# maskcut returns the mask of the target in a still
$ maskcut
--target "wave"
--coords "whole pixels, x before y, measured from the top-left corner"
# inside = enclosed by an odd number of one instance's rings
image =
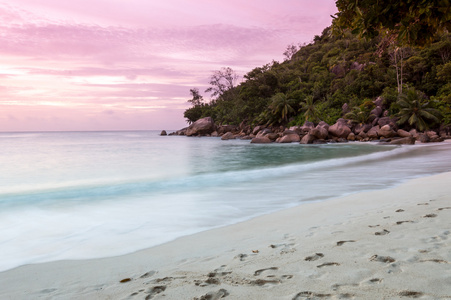
[[[145,195],[156,195],[163,192],[168,193],[182,193],[198,189],[237,185],[244,182],[248,184],[307,173],[312,171],[319,172],[345,167],[347,168],[364,163],[368,164],[372,162],[384,160],[396,160],[399,156],[414,151],[410,147],[398,147],[391,150],[352,157],[325,159],[314,162],[301,162],[273,167],[268,167],[221,172],[213,172],[183,176],[175,178],[156,179],[138,179],[122,182],[115,181],[97,182],[84,182],[48,187],[43,186],[39,188],[21,188],[24,190],[8,190],[0,193],[0,208],[19,206],[32,202],[36,205],[63,201],[67,203],[73,202],[96,201],[120,199],[127,197],[137,197]]]

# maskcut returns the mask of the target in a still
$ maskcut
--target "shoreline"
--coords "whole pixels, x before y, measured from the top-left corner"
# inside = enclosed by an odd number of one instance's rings
[[[389,299],[410,295],[451,298],[451,251],[449,243],[451,223],[451,172],[410,180],[391,188],[358,193],[325,201],[308,203],[234,224],[182,237],[168,243],[118,257],[73,261],[61,261],[23,266],[0,273],[0,280],[5,287],[0,292],[1,297],[7,299],[73,299],[81,297],[88,299],[120,298],[191,299],[208,295],[216,299],[227,294],[227,299],[303,299],[316,295],[328,295],[341,298],[345,296],[370,299],[383,295]]]

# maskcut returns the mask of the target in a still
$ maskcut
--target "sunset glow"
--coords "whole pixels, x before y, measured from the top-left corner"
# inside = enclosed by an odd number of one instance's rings
[[[120,0],[63,1],[59,0],[19,0],[7,2],[0,1],[0,131],[119,130],[176,129],[187,126],[182,114],[189,105],[189,89],[195,87],[202,91],[206,90],[211,72],[229,66],[241,76],[256,67],[275,61],[281,61],[287,44],[309,42],[332,22],[330,15],[336,12],[335,0],[244,1],[170,0],[166,1]]]

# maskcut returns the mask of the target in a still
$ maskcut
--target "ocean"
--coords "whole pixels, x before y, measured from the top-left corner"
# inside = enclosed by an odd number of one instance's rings
[[[252,144],[248,141],[234,140],[222,141],[218,138],[201,138],[178,136],[159,136],[159,131],[118,131],[114,132],[40,132],[0,133],[0,271],[28,264],[68,259],[72,260],[122,255],[170,241],[182,236],[243,221],[264,214],[314,201],[322,201],[357,192],[388,188],[413,178],[451,171],[451,143],[445,143],[414,146],[388,146],[375,143],[353,143],[314,145],[286,144]]]

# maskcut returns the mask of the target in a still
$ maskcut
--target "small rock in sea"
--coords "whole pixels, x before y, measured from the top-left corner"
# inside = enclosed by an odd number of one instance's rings
[[[160,134],[160,136],[167,136],[167,132],[164,130],[162,130]]]

